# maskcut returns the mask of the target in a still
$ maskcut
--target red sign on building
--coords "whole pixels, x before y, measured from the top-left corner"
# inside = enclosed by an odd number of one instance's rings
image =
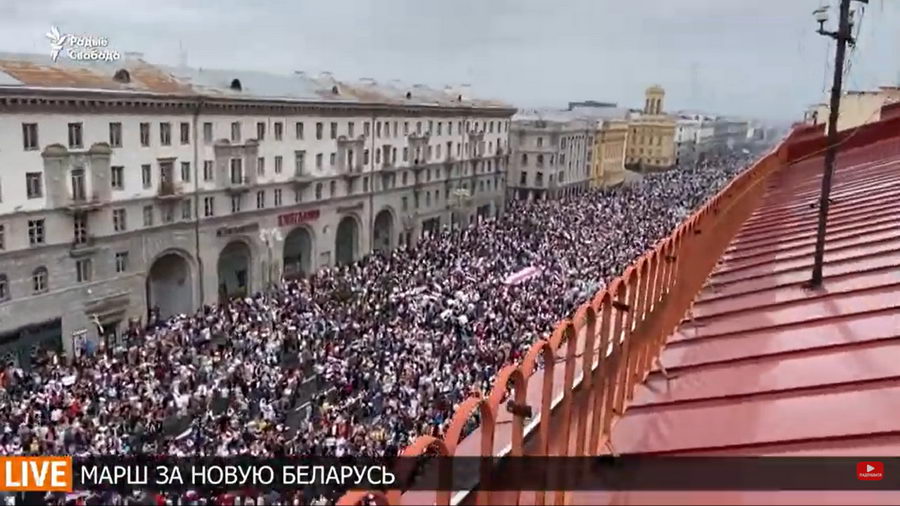
[[[320,211],[317,209],[312,210],[300,211],[278,215],[278,226],[281,227],[290,226],[312,221],[318,219],[320,215]]]

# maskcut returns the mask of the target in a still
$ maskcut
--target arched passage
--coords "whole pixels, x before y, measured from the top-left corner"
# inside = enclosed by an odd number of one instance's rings
[[[146,281],[147,303],[148,315],[156,307],[159,311],[159,318],[164,319],[180,314],[188,314],[192,313],[193,303],[191,273],[190,265],[184,256],[174,252],[169,252],[159,257],[152,263]]]
[[[292,230],[286,237],[284,243],[283,254],[284,276],[289,278],[308,274],[311,272],[312,248],[313,241],[311,232],[307,227],[301,226]]]
[[[338,265],[342,265],[351,263],[356,259],[359,230],[359,226],[355,218],[350,216],[345,216],[339,223],[336,233],[335,240],[335,260]]]
[[[389,251],[392,249],[394,240],[393,238],[394,234],[393,230],[394,222],[391,212],[387,209],[382,209],[376,216],[374,223],[374,249],[377,251]]]
[[[221,252],[218,261],[218,278],[219,284],[218,291],[220,300],[247,295],[250,291],[250,274],[251,252],[249,246],[240,240],[229,243]]]

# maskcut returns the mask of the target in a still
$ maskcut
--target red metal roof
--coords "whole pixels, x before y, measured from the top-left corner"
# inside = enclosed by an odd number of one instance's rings
[[[900,447],[900,283],[900,128],[890,122],[844,135],[833,187],[825,260],[823,291],[810,291],[802,286],[811,275],[819,192],[823,165],[822,155],[809,145],[794,150],[796,161],[773,174],[762,202],[735,237],[694,304],[695,323],[684,321],[663,352],[662,361],[670,376],[669,380],[656,370],[639,386],[624,416],[612,430],[612,443],[619,454],[849,456],[896,456]],[[572,504],[898,504],[900,492],[828,492],[660,492],[572,493]]]

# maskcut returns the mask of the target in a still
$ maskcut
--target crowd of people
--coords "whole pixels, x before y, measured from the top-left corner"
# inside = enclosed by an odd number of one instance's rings
[[[498,369],[521,358],[528,347],[672,229],[745,166],[744,157],[723,159],[642,177],[641,181],[560,200],[512,201],[502,216],[424,238],[414,247],[369,256],[351,265],[324,269],[305,279],[285,281],[278,288],[131,330],[117,348],[91,350],[72,360],[49,354],[28,371],[9,364],[0,375],[0,450],[4,454],[223,456],[392,456],[421,434],[441,435],[456,406],[475,389],[488,390]],[[308,493],[281,499],[286,504],[308,504],[325,500]],[[317,394],[305,400],[302,386],[311,372],[317,377]],[[530,267],[530,278],[511,284],[507,277]],[[297,412],[306,402],[312,411],[308,419]],[[172,420],[188,420],[184,426],[172,425]],[[258,497],[258,505],[276,500]],[[212,499],[181,499],[182,503]]]

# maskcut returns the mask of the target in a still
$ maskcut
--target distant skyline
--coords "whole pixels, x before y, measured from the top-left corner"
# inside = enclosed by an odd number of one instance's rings
[[[61,32],[109,37],[111,48],[141,52],[149,62],[178,65],[182,46],[191,67],[236,68],[284,73],[330,71],[343,80],[364,77],[434,85],[470,83],[477,94],[502,99],[522,108],[565,108],[570,101],[615,102],[624,107],[641,107],[644,88],[656,83],[667,89],[667,110],[689,109],[783,121],[798,120],[807,106],[823,100],[829,85],[834,42],[816,34],[812,11],[825,0],[638,0],[627,2],[604,0],[287,0],[236,1],[132,0],[126,3],[110,0],[0,0],[0,51],[49,54],[50,46],[44,34],[55,24]],[[900,75],[900,4],[894,1],[872,0],[863,19],[859,47],[853,54],[847,89],[867,89],[899,83]]]

